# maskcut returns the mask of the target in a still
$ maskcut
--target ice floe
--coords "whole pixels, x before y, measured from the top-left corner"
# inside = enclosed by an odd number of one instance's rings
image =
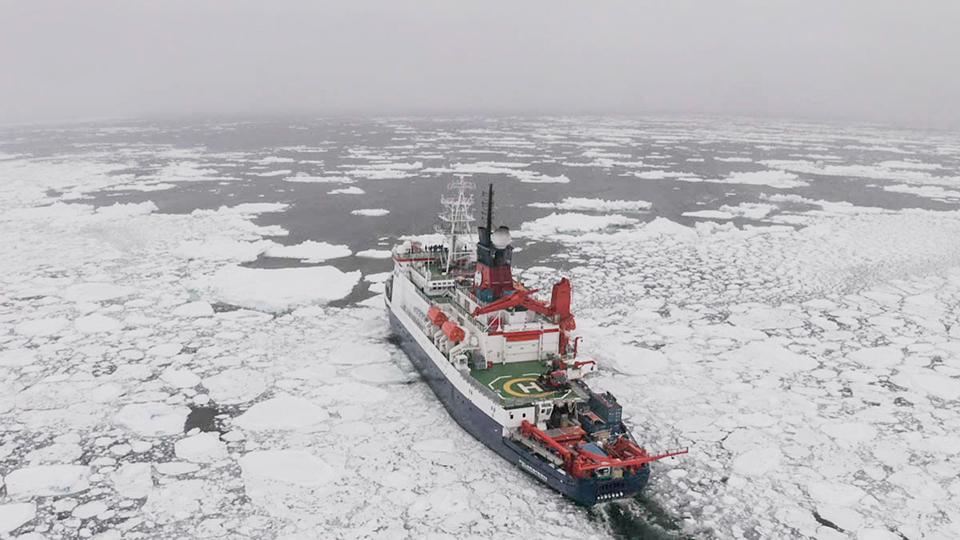
[[[202,384],[208,390],[210,397],[218,403],[227,404],[241,403],[253,400],[264,392],[268,386],[268,381],[258,372],[247,369],[230,369],[203,379]]]
[[[351,211],[351,214],[360,216],[375,217],[381,217],[389,214],[389,210],[383,209],[359,209]]]
[[[637,219],[615,214],[603,216],[596,216],[579,213],[551,213],[550,215],[528,222],[524,222],[515,234],[519,236],[534,238],[543,238],[551,235],[562,234],[572,234],[606,230],[610,228],[627,226],[639,223]]]
[[[328,192],[328,194],[334,194],[357,195],[361,195],[366,193],[364,190],[356,186],[349,186],[351,187],[335,189]]]
[[[329,418],[329,414],[322,408],[313,404],[307,399],[286,395],[281,395],[256,404],[234,420],[234,424],[244,429],[256,431],[267,430],[295,430],[308,428],[324,422]]]
[[[188,302],[176,307],[172,312],[173,315],[180,317],[194,318],[195,317],[206,317],[211,316],[215,313],[212,307],[208,302],[202,301],[195,301],[191,302]]]
[[[60,496],[74,494],[87,490],[90,486],[89,480],[90,472],[89,467],[80,465],[42,465],[17,469],[7,474],[4,478],[7,494],[15,499],[19,499],[37,496]]]
[[[303,268],[258,269],[230,266],[221,269],[211,276],[196,281],[197,289],[214,300],[252,309],[275,312],[286,311],[295,307],[341,299],[348,295],[361,278],[360,271],[344,272],[334,267],[326,266]]]
[[[360,258],[379,259],[386,259],[392,257],[392,252],[389,250],[382,250],[371,249],[359,251],[355,255]]]
[[[800,180],[796,174],[791,173],[779,170],[767,170],[765,171],[739,172],[734,172],[721,179],[710,179],[705,181],[718,183],[731,184],[738,184],[767,186],[776,189],[788,189],[807,186],[809,185],[806,181]]]
[[[250,452],[241,457],[239,461],[245,479],[256,487],[257,483],[263,482],[268,483],[273,482],[310,487],[322,486],[333,482],[338,476],[335,470],[321,459],[309,452],[297,450],[270,450]]]
[[[544,208],[561,210],[566,211],[584,211],[617,212],[645,211],[650,209],[651,203],[643,201],[609,200],[572,197],[568,197],[557,203],[531,203],[529,206],[537,208]]]
[[[133,403],[122,407],[115,416],[115,421],[120,425],[141,436],[156,437],[172,435],[182,432],[185,421],[189,412],[188,408],[180,406],[173,406],[163,403]]]
[[[283,179],[288,182],[301,183],[340,183],[347,184],[354,183],[351,178],[344,176],[312,176],[299,174],[294,176]]]
[[[32,520],[36,515],[36,504],[30,502],[26,503],[18,503],[0,504],[0,534],[6,534],[16,529],[22,525]],[[19,539],[25,536],[18,536]]]
[[[227,457],[226,444],[221,441],[218,432],[203,432],[177,441],[174,445],[174,450],[177,457],[190,462],[201,463],[208,463],[220,460]]]
[[[322,262],[326,260],[350,256],[352,252],[347,246],[330,244],[326,242],[318,242],[308,240],[296,245],[290,246],[284,246],[276,245],[267,249],[264,254],[270,257],[289,258],[295,258],[305,260],[309,262]]]

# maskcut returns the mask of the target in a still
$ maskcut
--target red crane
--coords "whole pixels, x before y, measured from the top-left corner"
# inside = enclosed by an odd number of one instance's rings
[[[529,422],[525,420],[520,424],[521,432],[525,437],[537,439],[550,448],[557,452],[564,462],[566,468],[574,477],[581,478],[589,471],[610,467],[623,467],[633,471],[647,463],[670,457],[687,453],[689,448],[671,450],[658,454],[651,455],[625,437],[621,437],[618,441],[606,448],[610,455],[604,456],[583,449],[575,444],[572,451]],[[568,444],[572,441],[564,441]]]
[[[575,320],[570,311],[570,299],[571,293],[570,282],[566,277],[554,285],[550,304],[537,300],[531,296],[540,290],[516,290],[511,294],[481,307],[477,307],[472,314],[474,317],[510,308],[522,307],[549,317],[565,331],[573,331],[576,327]]]

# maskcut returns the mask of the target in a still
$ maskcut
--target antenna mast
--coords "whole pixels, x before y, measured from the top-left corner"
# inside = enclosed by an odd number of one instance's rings
[[[472,235],[472,224],[475,219],[472,213],[474,183],[466,180],[461,176],[448,183],[447,190],[455,192],[453,196],[447,196],[441,197],[441,202],[444,207],[444,211],[438,215],[442,223],[443,233],[447,236],[448,250],[445,255],[446,259],[443,263],[445,272],[449,272],[455,262],[470,258],[475,247],[470,243]],[[465,242],[457,241],[462,238]]]
[[[489,185],[488,193],[486,218],[486,230],[492,233],[493,209],[493,186],[492,181]]]

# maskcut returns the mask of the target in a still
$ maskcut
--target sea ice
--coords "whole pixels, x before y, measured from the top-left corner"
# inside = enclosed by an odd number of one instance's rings
[[[721,206],[719,210],[733,215],[735,217],[758,220],[763,218],[778,208],[774,205],[758,203],[741,203],[736,206],[725,205]]]
[[[846,507],[854,504],[867,494],[857,486],[838,483],[820,480],[812,481],[808,486],[808,491],[811,497],[816,501],[823,504]]]
[[[146,215],[160,210],[152,201],[146,201],[141,203],[116,203],[112,205],[97,208],[96,212],[98,216],[113,219]]]
[[[281,395],[271,399],[255,404],[240,416],[234,419],[233,423],[241,428],[254,431],[279,430],[294,430],[307,428],[325,422],[329,417],[327,411],[303,398],[286,395]]]
[[[31,503],[18,503],[4,504],[0,505],[0,534],[5,534],[14,530],[33,519],[36,515],[36,504]]]
[[[818,364],[817,360],[791,351],[771,341],[758,341],[747,344],[737,350],[722,354],[724,358],[734,360],[744,365],[756,369],[764,369],[778,373],[792,373],[800,371],[808,371],[816,368]]]
[[[822,504],[817,506],[817,513],[824,519],[847,531],[853,531],[859,529],[863,521],[862,515],[858,512],[849,508],[840,506],[824,505]]]
[[[536,173],[532,171],[513,171],[513,175],[519,179],[522,183],[554,183],[565,184],[570,182],[570,178],[562,174],[554,176]]]
[[[106,316],[94,313],[93,314],[77,318],[74,322],[76,329],[81,333],[86,334],[106,332],[113,332],[122,328],[123,326],[121,322]]]
[[[390,384],[403,382],[408,379],[406,374],[393,364],[369,364],[357,367],[350,372],[351,377],[366,382],[370,382],[376,384]]]
[[[219,487],[211,482],[197,479],[177,481],[161,484],[150,491],[142,510],[145,517],[159,523],[173,523],[186,520],[198,514],[202,508],[212,509],[221,504],[222,495]]]
[[[184,242],[174,251],[174,255],[187,259],[196,259],[214,261],[226,261],[247,262],[256,260],[261,254],[273,247],[278,246],[275,242],[267,240],[260,240],[252,242],[238,240],[233,238],[212,236],[202,241],[190,241]]]
[[[36,353],[34,350],[21,348],[0,350],[0,367],[13,367],[30,365],[36,361]]]
[[[350,382],[342,384],[329,386],[330,394],[334,400],[362,403],[373,403],[386,400],[390,395],[387,391],[377,387],[359,383]]]
[[[666,355],[661,351],[631,346],[607,344],[602,346],[603,361],[612,363],[612,367],[621,372],[632,375],[640,375],[659,371],[667,367],[668,363]]]
[[[847,355],[847,359],[862,365],[872,367],[892,367],[901,363],[904,358],[903,352],[899,348],[888,346],[870,347],[851,352]]]
[[[728,220],[734,218],[733,214],[724,211],[712,210],[702,210],[700,211],[689,211],[682,214],[685,217],[690,217],[708,219]]]
[[[392,256],[392,252],[389,250],[379,250],[372,249],[368,250],[364,250],[360,251],[355,254],[358,257],[364,258],[379,259],[387,259]]]
[[[764,330],[796,328],[803,325],[803,320],[796,316],[796,314],[790,310],[766,307],[755,307],[743,313],[732,314],[728,319],[729,322],[741,326],[745,326],[757,330]]]
[[[179,458],[190,462],[201,463],[208,463],[217,461],[227,457],[227,453],[226,444],[220,440],[219,432],[203,432],[177,441],[174,445],[175,454]]]
[[[383,346],[371,344],[357,343],[359,344],[343,344],[330,352],[327,361],[332,364],[348,365],[371,364],[380,364],[390,362],[390,352]]]
[[[83,283],[69,286],[63,293],[63,297],[67,300],[79,303],[84,302],[102,302],[130,296],[135,292],[135,288],[107,283]]]
[[[61,496],[86,491],[90,485],[88,478],[90,473],[89,467],[80,465],[42,465],[17,469],[5,476],[4,480],[8,496],[15,498],[25,498],[37,496]]]
[[[278,482],[309,487],[321,486],[333,482],[338,476],[335,470],[320,458],[308,452],[300,450],[266,450],[250,452],[241,457],[239,461],[242,469],[242,473],[250,488],[256,489],[258,482]]]
[[[354,182],[349,177],[343,176],[328,176],[324,177],[312,176],[299,174],[294,176],[283,179],[288,182],[301,183],[342,183],[349,184]]]
[[[165,462],[153,464],[158,473],[167,476],[178,476],[195,472],[200,470],[200,466],[193,463],[185,462]]]
[[[101,500],[93,501],[77,506],[72,512],[73,516],[80,519],[88,519],[104,512],[109,508],[107,504]]]
[[[375,217],[381,217],[389,214],[389,210],[383,209],[359,209],[351,211],[351,214],[360,216]]]
[[[649,210],[652,206],[650,202],[644,201],[609,200],[573,197],[568,197],[557,203],[529,203],[529,207],[553,209],[568,211],[633,212]]]
[[[350,256],[353,252],[345,245],[335,245],[324,242],[317,242],[308,240],[300,244],[289,246],[285,246],[277,245],[266,250],[264,254],[270,257],[287,258],[305,259],[311,262],[322,262],[326,260]]]
[[[199,289],[209,293],[213,298],[226,303],[258,310],[277,312],[314,303],[323,303],[340,299],[348,295],[361,278],[360,271],[343,272],[333,266],[326,266],[302,268],[258,269],[230,266],[196,282]]]
[[[207,388],[211,399],[218,403],[227,404],[242,403],[254,399],[266,390],[268,382],[260,373],[247,369],[230,369],[216,375],[202,379],[203,386]]]
[[[808,186],[807,182],[798,179],[797,175],[787,172],[779,170],[765,170],[767,171],[744,172],[734,172],[729,174],[726,178],[717,180],[709,180],[715,182],[733,184],[738,184],[759,185],[768,186],[777,189],[787,189]]]
[[[771,446],[751,449],[735,457],[732,465],[734,471],[742,475],[749,476],[763,476],[778,469],[782,458],[782,454],[779,448]]]
[[[176,307],[171,313],[175,316],[188,318],[201,317],[208,317],[213,315],[214,311],[212,307],[208,302],[202,301],[195,301],[193,302],[189,302]]]
[[[889,379],[893,383],[915,391],[949,401],[960,399],[960,379],[953,378],[924,368],[909,370],[904,370]]]
[[[523,223],[520,228],[515,234],[519,236],[535,238],[542,238],[560,234],[581,233],[593,231],[602,231],[609,228],[626,226],[636,224],[639,220],[616,214],[603,216],[595,216],[579,213],[565,213],[561,214],[551,213],[550,215],[528,222]]]
[[[361,195],[366,193],[364,190],[356,186],[349,186],[351,187],[335,189],[328,192],[328,194],[338,194],[357,195]]]
[[[188,408],[180,406],[174,407],[166,403],[136,403],[123,406],[115,417],[115,421],[122,426],[141,436],[156,437],[174,435],[182,432],[187,417],[190,411]]]
[[[186,369],[182,369],[168,368],[160,375],[160,379],[174,387],[181,388],[191,388],[200,383],[201,378],[191,371]]]
[[[14,329],[14,333],[30,337],[45,337],[59,334],[69,321],[61,317],[51,317],[53,318],[33,319],[17,324]]]

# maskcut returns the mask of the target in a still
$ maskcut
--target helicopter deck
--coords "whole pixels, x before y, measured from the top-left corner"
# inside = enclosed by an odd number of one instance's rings
[[[546,369],[543,363],[538,361],[495,364],[487,370],[471,370],[470,374],[476,380],[491,390],[500,397],[502,402],[508,404],[516,402],[523,402],[528,405],[532,401],[563,399],[571,394],[572,390],[565,390],[561,392],[545,390],[536,380]]]

